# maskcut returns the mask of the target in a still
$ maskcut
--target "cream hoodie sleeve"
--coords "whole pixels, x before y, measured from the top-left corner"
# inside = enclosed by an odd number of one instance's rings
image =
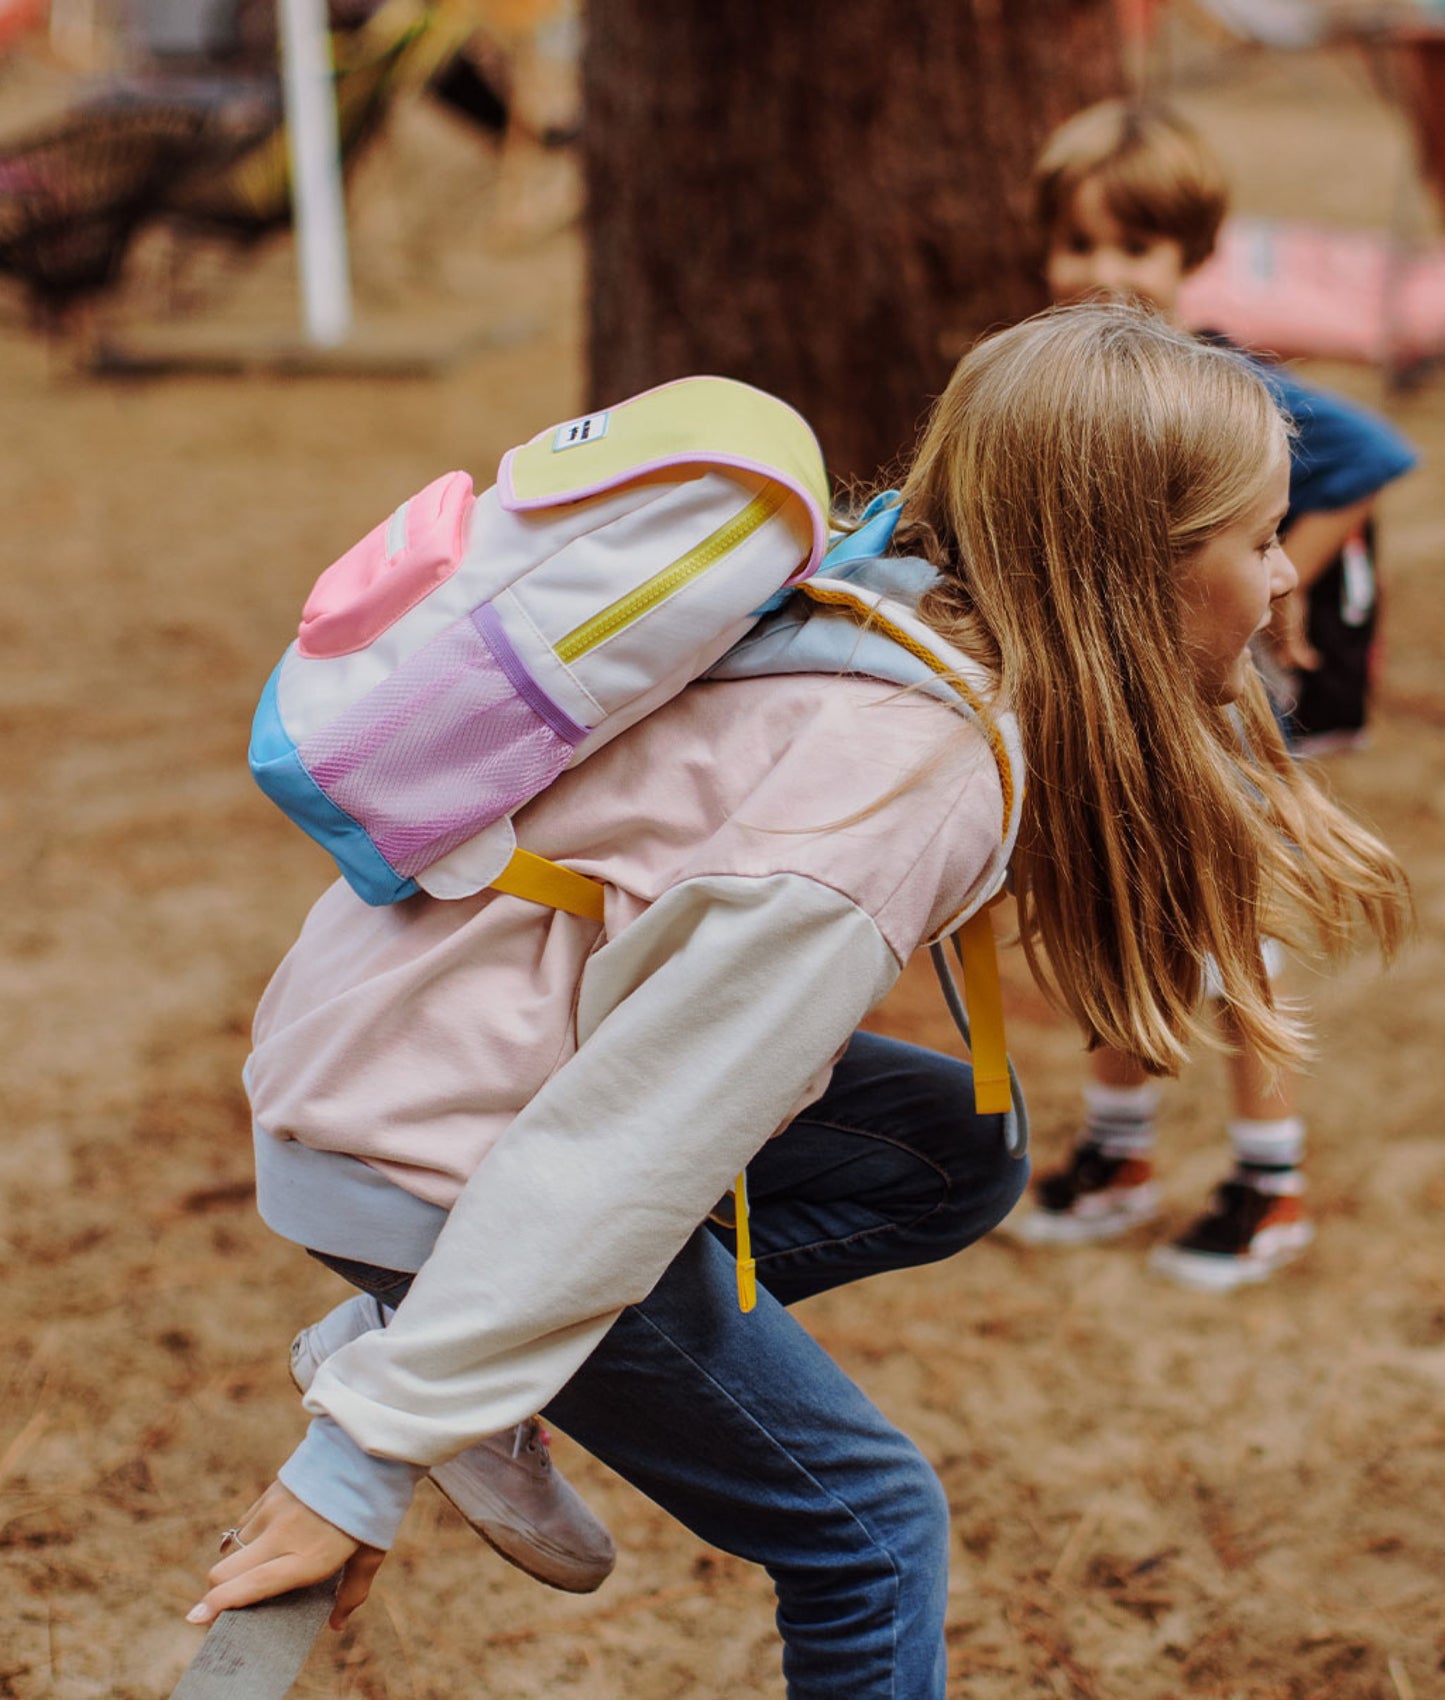
[[[837,890],[795,873],[758,878],[707,876],[673,888],[590,961],[580,991],[577,1052],[518,1117],[463,1191],[431,1255],[390,1325],[341,1349],[318,1373],[304,1404],[310,1413],[333,1420],[355,1446],[377,1458],[430,1466],[540,1410],[590,1354],[624,1305],[641,1300],[757,1149],[807,1101],[816,1077],[895,980],[900,964],[870,917]],[[284,1479],[314,1510],[356,1533],[356,1518],[335,1514],[302,1445]],[[365,1538],[387,1545],[374,1519]]]

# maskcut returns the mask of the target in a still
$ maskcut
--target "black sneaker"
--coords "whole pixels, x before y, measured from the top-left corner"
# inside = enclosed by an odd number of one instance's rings
[[[1156,1248],[1149,1259],[1151,1267],[1178,1283],[1202,1290],[1221,1292],[1249,1283],[1259,1283],[1300,1255],[1313,1240],[1314,1231],[1299,1193],[1268,1193],[1240,1178],[1231,1178],[1218,1187],[1209,1210],[1173,1243]]]
[[[1079,1244],[1112,1239],[1155,1216],[1159,1205],[1150,1159],[1138,1155],[1111,1156],[1089,1141],[1078,1145],[1068,1165],[1042,1178],[1036,1186],[1034,1207],[1009,1223],[1009,1231],[1018,1239],[1035,1244]]]

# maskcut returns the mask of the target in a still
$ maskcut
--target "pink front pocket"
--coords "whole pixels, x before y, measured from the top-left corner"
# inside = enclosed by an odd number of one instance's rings
[[[297,640],[299,654],[322,660],[353,653],[365,648],[454,573],[460,562],[470,516],[476,500],[471,476],[458,470],[433,481],[327,568],[317,580],[305,604]]]
[[[412,877],[546,788],[569,763],[575,746],[588,734],[541,692],[508,642],[489,606],[447,629],[325,728],[298,745],[298,757],[318,787],[364,828],[382,855],[400,875]]]

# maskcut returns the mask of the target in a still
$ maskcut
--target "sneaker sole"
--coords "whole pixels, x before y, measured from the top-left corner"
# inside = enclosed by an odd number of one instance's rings
[[[1158,1211],[1158,1195],[1153,1186],[1137,1188],[1138,1197],[1097,1214],[1081,1216],[1066,1212],[1054,1212],[1035,1207],[1002,1225],[1001,1231],[1026,1244],[1070,1246],[1101,1242],[1117,1238],[1154,1218]]]
[[[469,1493],[465,1504],[446,1487],[444,1465],[428,1473],[432,1484],[477,1535],[508,1563],[536,1580],[557,1590],[577,1594],[595,1592],[613,1571],[615,1555],[605,1562],[588,1565],[532,1536],[510,1528],[505,1522],[489,1520],[479,1515],[475,1501]]]
[[[1264,1251],[1237,1257],[1193,1251],[1170,1245],[1156,1247],[1149,1257],[1149,1268],[1175,1283],[1193,1290],[1215,1293],[1229,1292],[1245,1285],[1259,1284],[1299,1258],[1308,1248],[1314,1237],[1313,1227],[1307,1223],[1291,1224],[1288,1236],[1279,1238]]]

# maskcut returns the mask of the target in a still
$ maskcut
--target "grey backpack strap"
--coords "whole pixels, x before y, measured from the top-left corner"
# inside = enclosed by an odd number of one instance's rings
[[[172,1693],[171,1700],[281,1700],[290,1690],[331,1612],[340,1576],[250,1606],[220,1613]]]

